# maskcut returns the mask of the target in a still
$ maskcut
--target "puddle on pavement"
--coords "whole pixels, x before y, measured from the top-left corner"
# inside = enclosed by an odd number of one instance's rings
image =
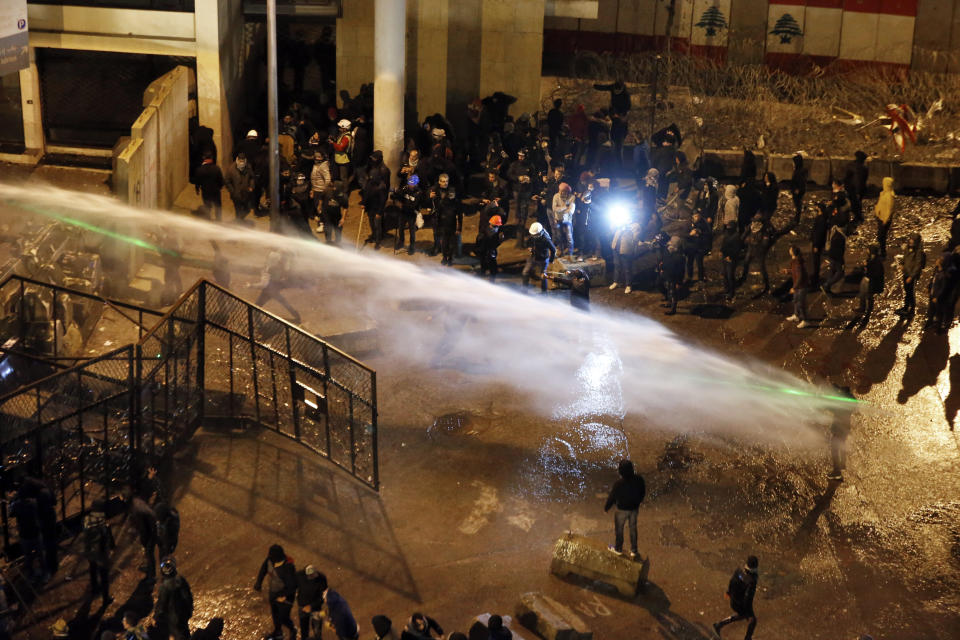
[[[476,421],[476,416],[468,411],[460,411],[444,414],[437,417],[432,424],[427,429],[427,434],[429,438],[433,439],[447,435],[462,434],[468,434],[472,435],[476,433],[475,425]]]

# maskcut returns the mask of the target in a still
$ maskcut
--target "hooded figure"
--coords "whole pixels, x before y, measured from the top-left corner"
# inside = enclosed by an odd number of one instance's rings
[[[396,640],[397,636],[396,632],[392,627],[392,621],[386,615],[378,615],[373,617],[371,621],[375,634],[375,640]]]
[[[650,168],[644,177],[640,192],[641,216],[645,219],[650,219],[659,218],[657,206],[658,188],[659,177],[660,173],[658,169]]]
[[[282,626],[288,627],[292,635],[297,634],[290,616],[294,598],[298,589],[296,571],[292,561],[286,554],[282,546],[275,544],[269,548],[267,558],[263,561],[255,582],[254,589],[260,591],[265,578],[269,577],[268,581],[269,601],[274,628],[271,637],[282,637]]]
[[[401,640],[432,640],[434,633],[438,637],[442,637],[444,633],[442,627],[432,618],[416,611],[411,617],[401,635]]]
[[[843,182],[844,189],[846,190],[850,203],[852,217],[854,222],[858,223],[863,221],[862,206],[862,198],[867,185],[868,173],[868,168],[865,163],[867,156],[862,150],[858,150],[855,154],[854,161],[847,166]]]
[[[877,220],[877,240],[880,250],[879,254],[881,258],[885,257],[887,236],[894,212],[895,204],[895,194],[893,188],[894,181],[892,177],[884,177],[882,181],[882,190],[874,209],[874,214]],[[952,245],[949,249],[953,249]]]
[[[641,475],[635,473],[631,460],[622,460],[618,466],[619,479],[613,484],[604,507],[605,512],[615,505],[616,509],[615,520],[615,544],[609,548],[617,554],[622,554],[623,538],[623,525],[629,522],[632,557],[638,557],[637,538],[637,515],[639,507],[645,496],[645,484]]]
[[[802,212],[803,200],[806,191],[808,171],[803,162],[803,157],[799,152],[792,157],[794,167],[790,183],[791,194],[795,210],[795,220],[798,222]]]
[[[765,220],[769,220],[776,211],[779,195],[779,188],[776,175],[772,172],[767,172],[764,176],[763,183],[761,188],[760,209],[760,213]]]

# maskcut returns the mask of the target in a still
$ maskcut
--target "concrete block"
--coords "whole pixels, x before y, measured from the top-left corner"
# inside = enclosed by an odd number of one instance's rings
[[[552,599],[538,592],[523,593],[517,606],[517,620],[525,627],[534,631],[545,640],[592,640],[593,634],[580,617],[567,607]]]
[[[932,190],[941,193],[945,193],[949,190],[950,182],[950,166],[931,163],[904,163],[899,166],[899,171],[894,175],[895,181],[895,188]]]
[[[792,155],[776,154],[767,154],[767,171],[773,171],[780,181],[785,181],[791,178],[793,171],[793,166]]]
[[[591,580],[601,581],[611,585],[622,595],[627,598],[633,598],[644,585],[649,569],[649,561],[638,562],[611,552],[603,542],[569,532],[558,540],[555,544],[551,566],[551,572],[557,576],[578,575]]]
[[[742,151],[726,150],[712,150],[704,149],[703,161],[709,175],[719,178],[731,178],[739,176],[743,157]]]
[[[809,181],[819,186],[824,186],[829,185],[831,178],[832,166],[830,157],[813,157],[811,158],[806,158],[805,162],[808,168],[808,175]]]
[[[882,179],[885,177],[896,177],[899,163],[894,161],[877,159],[873,159],[868,162],[868,169],[869,171],[867,185],[878,189],[882,188]],[[894,189],[898,186],[895,182]]]

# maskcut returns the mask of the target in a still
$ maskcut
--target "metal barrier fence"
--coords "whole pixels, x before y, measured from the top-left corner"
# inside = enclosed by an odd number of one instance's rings
[[[57,495],[59,515],[63,520],[82,513],[92,499],[106,498],[137,476],[144,460],[157,459],[187,440],[198,426],[224,419],[249,421],[299,442],[373,489],[378,491],[376,372],[341,351],[207,281],[198,281],[139,341],[77,365],[0,396],[0,466],[4,472],[19,467],[45,479]],[[22,316],[32,297],[24,295],[31,286],[39,297],[49,295],[55,308],[59,297],[93,295],[14,277],[0,284],[0,294],[12,287],[19,289],[18,303],[6,307],[5,313]],[[25,335],[33,325],[23,320],[6,324],[0,340]],[[12,537],[5,502],[0,510],[5,545],[9,547]],[[157,313],[126,305],[140,314]],[[6,483],[7,473],[0,476],[0,486]]]

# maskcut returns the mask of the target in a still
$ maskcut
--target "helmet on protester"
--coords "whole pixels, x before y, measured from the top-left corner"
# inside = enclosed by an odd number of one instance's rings
[[[338,123],[338,127],[341,129],[349,129],[351,126],[351,122],[347,119],[341,119]]]
[[[441,128],[436,128],[432,130],[432,136],[437,139],[442,138],[445,136],[445,130]]]
[[[533,222],[529,228],[529,234],[533,236],[539,235],[543,230],[542,224],[538,222]]]
[[[256,130],[251,129],[247,132],[246,137],[249,138],[257,138],[258,134]]]
[[[489,225],[496,227],[502,226],[503,222],[501,216],[497,215],[493,215],[489,220]]]
[[[161,560],[160,566],[160,570],[163,575],[168,576],[174,575],[176,572],[176,562],[174,556],[167,556]]]
[[[420,181],[419,176],[415,174],[411,174],[407,180],[407,185],[413,187],[418,186]]]
[[[307,179],[305,174],[301,172],[298,172],[295,177],[295,180],[297,184],[305,184]]]

